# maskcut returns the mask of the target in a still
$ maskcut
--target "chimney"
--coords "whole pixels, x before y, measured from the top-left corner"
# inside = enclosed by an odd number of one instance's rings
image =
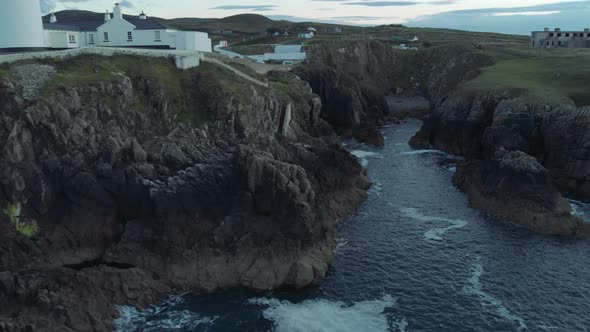
[[[586,28],[585,27],[584,32],[590,32],[590,28]]]
[[[113,18],[116,19],[122,19],[123,17],[122,11],[120,5],[119,7],[119,3],[115,3],[115,6],[113,10]]]
[[[105,14],[105,15],[104,21],[107,22],[105,21],[109,21],[111,20],[111,16],[108,10],[107,10]]]
[[[139,14],[139,19],[141,20],[145,20],[147,19],[147,15],[142,11],[140,15]]]
[[[547,27],[543,29],[545,30],[543,31],[548,32],[549,30],[549,28]]]
[[[559,28],[555,28],[555,32],[561,32],[561,29]]]
[[[57,23],[57,19],[54,13],[52,12],[50,15],[50,19],[49,17],[50,23]]]

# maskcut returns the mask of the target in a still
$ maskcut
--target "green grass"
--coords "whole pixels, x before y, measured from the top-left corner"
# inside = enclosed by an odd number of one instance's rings
[[[549,104],[575,104],[580,107],[590,105],[590,89],[587,84],[590,80],[590,50],[574,49],[554,49],[550,50],[503,46],[490,49],[485,49],[481,52],[491,55],[496,59],[497,63],[490,67],[484,68],[482,74],[463,86],[464,91],[495,91],[506,90],[511,92],[514,96],[524,98],[531,102]]]
[[[17,232],[23,235],[28,237],[32,237],[36,235],[40,230],[38,225],[36,221],[24,222],[20,220],[21,210],[21,206],[18,202],[17,204],[8,204],[2,211],[8,218],[9,220],[14,226]]]
[[[58,72],[57,76],[45,86],[49,90],[70,87],[77,87],[91,85],[106,81],[113,80],[119,74],[124,74],[132,78],[142,77],[156,79],[167,92],[177,95],[181,90],[181,85],[180,78],[186,73],[176,68],[171,59],[164,58],[146,57],[123,55],[119,55],[110,57],[106,57],[93,55],[83,55],[78,57],[63,59],[45,60],[48,64],[53,65],[57,68]]]

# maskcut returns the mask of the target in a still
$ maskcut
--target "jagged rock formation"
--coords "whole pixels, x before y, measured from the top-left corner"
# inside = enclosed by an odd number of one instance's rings
[[[180,95],[174,95],[156,78],[117,73],[109,80],[44,91],[38,99],[23,101],[22,84],[15,80],[0,80],[0,139],[3,143],[0,161],[0,222],[0,330],[69,330],[102,331],[111,329],[115,304],[146,305],[177,289],[210,289],[241,286],[262,290],[286,285],[298,288],[316,284],[324,277],[332,257],[336,220],[348,215],[365,198],[370,182],[356,159],[339,146],[330,125],[320,118],[321,102],[306,84],[291,74],[271,73],[271,88],[257,87],[207,63],[180,81]],[[30,237],[20,233],[13,224],[38,226]],[[291,87],[286,93],[272,88],[272,84]]]
[[[432,107],[440,105],[459,83],[476,75],[481,67],[491,64],[493,59],[460,47],[444,47],[429,49],[419,52],[406,52],[397,50],[391,45],[373,41],[353,43],[347,42],[325,45],[319,45],[311,51],[310,65],[296,69],[297,73],[309,83],[315,93],[322,97],[324,102],[322,116],[341,133],[369,143],[380,145],[384,142],[376,127],[390,121],[409,116],[426,116]],[[390,95],[409,102],[402,107],[388,101]]]
[[[590,235],[590,225],[571,215],[571,206],[552,183],[548,171],[532,157],[520,151],[508,151],[500,148],[495,154],[493,159],[483,161],[479,160],[470,161],[460,166],[453,179],[454,183],[468,194],[470,203],[475,208],[483,210],[500,219],[513,220],[534,230],[543,233],[563,235]]]
[[[457,93],[447,100],[426,119],[422,128],[411,141],[412,146],[419,148],[435,148],[466,157],[475,161],[459,168],[458,184],[469,193],[473,205],[506,219],[527,225],[537,230],[562,234],[576,233],[578,223],[570,220],[569,211],[563,207],[563,200],[554,187],[582,196],[590,196],[590,165],[587,161],[590,118],[588,109],[568,106],[551,106],[530,104],[518,99],[512,99],[508,93],[491,92],[486,94],[472,95]],[[517,186],[506,187],[500,191],[496,188],[497,174],[480,174],[484,169],[493,173],[499,171],[497,167],[489,166],[501,164],[498,154],[503,149],[521,153],[534,157],[543,169],[542,176],[532,169],[518,171],[521,176],[529,175],[530,184],[526,179],[511,174],[508,181],[522,184],[522,189]],[[529,212],[521,212],[530,215],[536,213],[538,205],[557,215],[565,215],[551,227],[538,217],[534,223],[527,216],[517,212],[516,205]],[[500,204],[489,196],[480,197],[475,191],[502,193],[507,199]],[[538,195],[549,195],[539,200],[552,204],[538,203],[536,197],[524,195],[521,189],[525,191],[538,191]],[[509,213],[510,207],[502,208],[503,204],[514,207],[513,213]],[[543,181],[546,172],[550,178]]]

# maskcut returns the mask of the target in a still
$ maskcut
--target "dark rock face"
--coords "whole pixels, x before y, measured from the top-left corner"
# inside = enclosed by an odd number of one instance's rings
[[[520,151],[509,151],[501,149],[496,152],[494,159],[483,161],[470,161],[460,165],[453,179],[454,183],[461,189],[468,193],[470,202],[473,207],[484,211],[498,218],[510,220],[542,233],[565,235],[590,235],[590,225],[571,215],[571,208],[569,202],[563,198],[552,182],[548,172],[536,159]]]
[[[115,80],[88,86],[57,90],[38,101],[23,102],[18,84],[6,80],[0,81],[0,99],[3,103],[0,121],[0,139],[4,143],[0,152],[0,208],[9,210],[18,223],[36,223],[40,230],[32,237],[21,235],[11,223],[9,213],[0,213],[0,330],[69,330],[102,331],[110,329],[116,304],[147,305],[172,292],[187,289],[212,289],[243,286],[263,291],[285,285],[300,288],[316,284],[325,276],[333,254],[336,221],[348,215],[365,198],[370,183],[357,160],[333,141],[334,133],[330,125],[320,118],[321,102],[318,97],[308,92],[296,103],[284,94],[243,83],[237,90],[219,89],[215,78],[196,71],[182,86],[185,104],[172,101],[154,78],[118,76]],[[179,115],[198,111],[197,105],[205,105],[207,123],[196,127],[182,122]],[[303,91],[310,91],[304,82],[294,78],[289,83]]]
[[[532,105],[516,99],[511,99],[508,94],[491,93],[486,95],[470,96],[456,94],[440,106],[426,119],[422,128],[409,143],[418,148],[432,147],[466,157],[474,162],[464,165],[458,173],[458,184],[469,193],[472,204],[477,207],[517,223],[524,224],[539,231],[560,234],[576,234],[582,232],[580,226],[572,220],[568,210],[559,206],[565,204],[555,188],[583,196],[590,196],[589,168],[586,157],[589,152],[587,141],[590,118],[588,109],[563,106]],[[516,151],[534,158],[543,169],[542,178],[531,169],[523,168],[520,176],[500,176],[496,174],[502,161],[498,159],[498,153],[503,150]],[[494,181],[505,177],[508,183],[513,182],[514,186],[498,189]],[[532,195],[534,186],[521,181],[526,180],[525,174],[537,184],[538,195],[547,195],[543,198]],[[538,216],[541,206],[554,213],[550,219]],[[498,213],[504,203],[514,208],[513,212]],[[498,192],[515,200],[499,200],[500,194],[489,195],[481,194]],[[529,212],[516,213],[518,205]],[[522,187],[530,189],[531,195],[521,192]],[[553,208],[545,203],[554,201]],[[542,181],[546,172],[548,178]],[[496,180],[488,181],[490,176]],[[477,175],[488,172],[492,174]]]
[[[432,147],[456,154],[476,159],[493,158],[494,154],[499,148],[522,151],[536,158],[549,172],[555,182],[561,189],[583,196],[590,196],[590,166],[586,161],[586,156],[590,151],[587,144],[590,125],[590,111],[586,108],[578,108],[567,106],[531,105],[520,100],[510,99],[508,95],[489,94],[482,96],[472,97],[456,96],[443,104],[425,121],[423,127],[410,142],[415,147]]]
[[[390,45],[374,41],[367,42],[347,43],[329,45],[321,45],[311,50],[310,65],[295,69],[301,78],[309,83],[314,92],[323,99],[322,117],[334,126],[339,133],[378,145],[383,140],[374,136],[381,134],[375,129],[387,121],[406,116],[419,117],[427,115],[432,107],[440,105],[457,85],[472,76],[474,71],[481,67],[493,63],[491,58],[459,48],[437,48],[409,53],[397,50]],[[426,100],[431,102],[427,108],[422,104]],[[394,102],[390,98],[395,95]]]

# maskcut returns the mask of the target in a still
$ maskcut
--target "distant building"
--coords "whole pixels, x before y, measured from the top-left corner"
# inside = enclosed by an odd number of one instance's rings
[[[0,51],[9,52],[42,49],[70,49],[82,47],[127,47],[172,49],[205,52],[212,52],[211,41],[206,33],[190,31],[182,31],[167,27],[156,21],[148,18],[143,12],[135,18],[127,19],[123,17],[122,10],[118,3],[114,6],[113,17],[107,10],[103,20],[91,20],[60,23],[55,14],[51,14],[49,23],[42,24],[39,0],[4,0],[3,5],[3,11],[0,11]]]
[[[304,62],[307,58],[307,54],[303,49],[303,45],[300,44],[296,45],[276,45],[273,53],[266,53],[262,55],[257,55],[247,56],[247,58],[251,59],[258,62],[283,63],[281,64],[289,65]]]
[[[549,28],[545,28],[544,31],[533,31],[531,35],[531,47],[536,48],[590,48],[590,29],[587,28],[582,31],[561,31],[561,29],[557,27],[554,31],[550,31]]]
[[[309,31],[307,32],[303,32],[298,34],[298,37],[301,38],[311,39],[312,38],[316,35],[315,34],[313,31]]]
[[[413,46],[410,46],[406,44],[400,44],[398,48],[401,50],[410,50],[414,51],[418,50],[418,48]]]

